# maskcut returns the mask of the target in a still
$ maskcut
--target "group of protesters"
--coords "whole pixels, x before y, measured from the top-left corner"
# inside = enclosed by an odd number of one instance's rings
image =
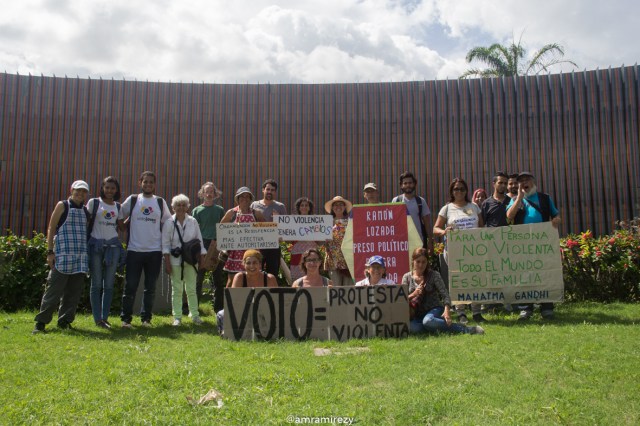
[[[452,304],[447,287],[448,260],[446,246],[446,235],[453,230],[535,223],[550,221],[557,227],[560,222],[559,212],[549,195],[538,191],[534,174],[525,171],[517,174],[495,173],[492,180],[493,192],[489,196],[484,189],[476,189],[472,194],[465,180],[457,177],[449,184],[449,200],[439,211],[433,227],[428,201],[416,194],[417,178],[409,171],[399,176],[400,193],[389,201],[404,204],[424,245],[411,253],[411,268],[398,284],[387,278],[384,257],[377,255],[369,257],[365,265],[365,278],[354,283],[341,248],[353,203],[339,195],[328,200],[323,206],[326,213],[334,217],[329,241],[299,241],[292,244],[290,265],[284,263],[279,249],[217,251],[216,225],[222,223],[272,222],[274,215],[287,215],[286,205],[276,200],[278,185],[272,178],[262,183],[262,199],[257,200],[248,186],[239,187],[234,196],[235,206],[225,212],[216,202],[223,193],[211,182],[206,182],[197,193],[202,202],[189,215],[190,199],[182,193],[171,199],[172,215],[165,200],[155,194],[156,175],[146,170],[139,178],[140,193],[131,195],[120,205],[121,192],[118,180],[110,176],[102,181],[98,197],[89,199],[89,185],[80,179],[72,183],[68,199],[58,202],[50,218],[47,237],[47,260],[50,270],[39,313],[35,317],[34,333],[44,332],[58,307],[58,327],[64,329],[71,327],[82,292],[86,275],[91,274],[90,303],[96,327],[113,328],[109,320],[116,272],[119,267],[125,267],[125,283],[122,297],[121,328],[132,329],[134,302],[142,274],[144,278],[140,317],[142,327],[151,327],[156,282],[163,266],[171,281],[173,326],[179,326],[187,313],[195,325],[203,324],[198,307],[206,272],[211,271],[214,310],[221,333],[224,315],[223,294],[225,287],[278,287],[276,278],[281,268],[287,272],[293,287],[365,286],[402,284],[408,286],[412,332],[434,332],[484,334],[481,325],[469,326],[465,304],[455,304],[458,322],[453,322],[451,314]],[[430,268],[429,260],[435,238],[444,238],[446,248],[440,258],[440,273]],[[363,186],[363,196],[367,204],[379,204],[381,200],[377,185],[371,181]],[[295,214],[314,215],[314,202],[305,196],[295,201]],[[533,304],[519,305],[519,320],[526,321],[533,315]],[[480,305],[471,303],[472,318],[477,324],[485,322]],[[541,303],[541,317],[551,319],[554,315],[552,303]]]

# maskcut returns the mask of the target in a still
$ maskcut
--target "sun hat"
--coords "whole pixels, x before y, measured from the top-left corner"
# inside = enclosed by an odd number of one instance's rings
[[[327,213],[331,213],[333,204],[336,202],[341,202],[345,204],[346,210],[348,214],[351,211],[352,207],[352,203],[341,196],[335,196],[335,197],[325,203],[324,208]]]
[[[245,193],[248,193],[251,197],[252,201],[254,198],[254,196],[251,191],[248,187],[243,186],[238,189],[234,197],[235,202],[238,203],[238,200],[239,196]]]

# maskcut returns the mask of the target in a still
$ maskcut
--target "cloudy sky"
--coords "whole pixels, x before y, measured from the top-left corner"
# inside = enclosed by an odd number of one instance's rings
[[[633,0],[538,0],[534,1],[484,0],[324,0],[318,1],[266,0],[1,0],[0,18],[0,71],[50,75],[184,82],[233,83],[237,82],[314,83],[394,81],[456,78],[470,66],[465,61],[466,51],[475,46],[487,46],[495,42],[508,43],[520,37],[530,53],[547,43],[556,42],[566,47],[566,57],[577,63],[579,70],[632,65],[639,61],[640,2]],[[555,67],[556,72],[573,70],[571,65]]]

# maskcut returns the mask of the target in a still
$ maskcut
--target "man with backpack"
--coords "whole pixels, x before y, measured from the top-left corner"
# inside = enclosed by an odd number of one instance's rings
[[[400,175],[399,182],[403,193],[393,198],[391,202],[405,202],[408,211],[411,216],[423,242],[423,247],[427,248],[430,253],[433,251],[433,243],[431,219],[431,213],[428,205],[425,199],[416,195],[416,186],[417,180],[412,172],[406,171]]]
[[[557,228],[561,222],[558,210],[548,194],[537,191],[536,181],[534,175],[527,170],[518,174],[518,181],[519,189],[516,197],[510,201],[507,211],[507,218],[510,223],[519,224],[526,224],[539,223],[551,221],[552,225]],[[553,303],[540,303],[540,312],[543,319],[553,319],[554,315],[554,307]],[[524,321],[529,320],[533,313],[533,304],[520,305],[521,312],[518,321]]]
[[[162,265],[162,224],[172,218],[165,200],[154,195],[156,184],[156,177],[153,172],[145,171],[140,175],[139,184],[142,192],[128,197],[122,205],[121,209],[129,228],[126,265],[126,280],[123,294],[121,318],[123,328],[130,329],[132,320],[133,306],[141,275],[143,271],[145,276],[142,306],[140,314],[143,327],[150,327],[156,284]]]

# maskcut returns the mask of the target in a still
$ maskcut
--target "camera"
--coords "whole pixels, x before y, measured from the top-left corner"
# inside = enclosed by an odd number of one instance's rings
[[[182,248],[180,247],[176,247],[172,249],[171,250],[170,252],[172,256],[176,257],[176,258],[181,256],[182,252]]]

